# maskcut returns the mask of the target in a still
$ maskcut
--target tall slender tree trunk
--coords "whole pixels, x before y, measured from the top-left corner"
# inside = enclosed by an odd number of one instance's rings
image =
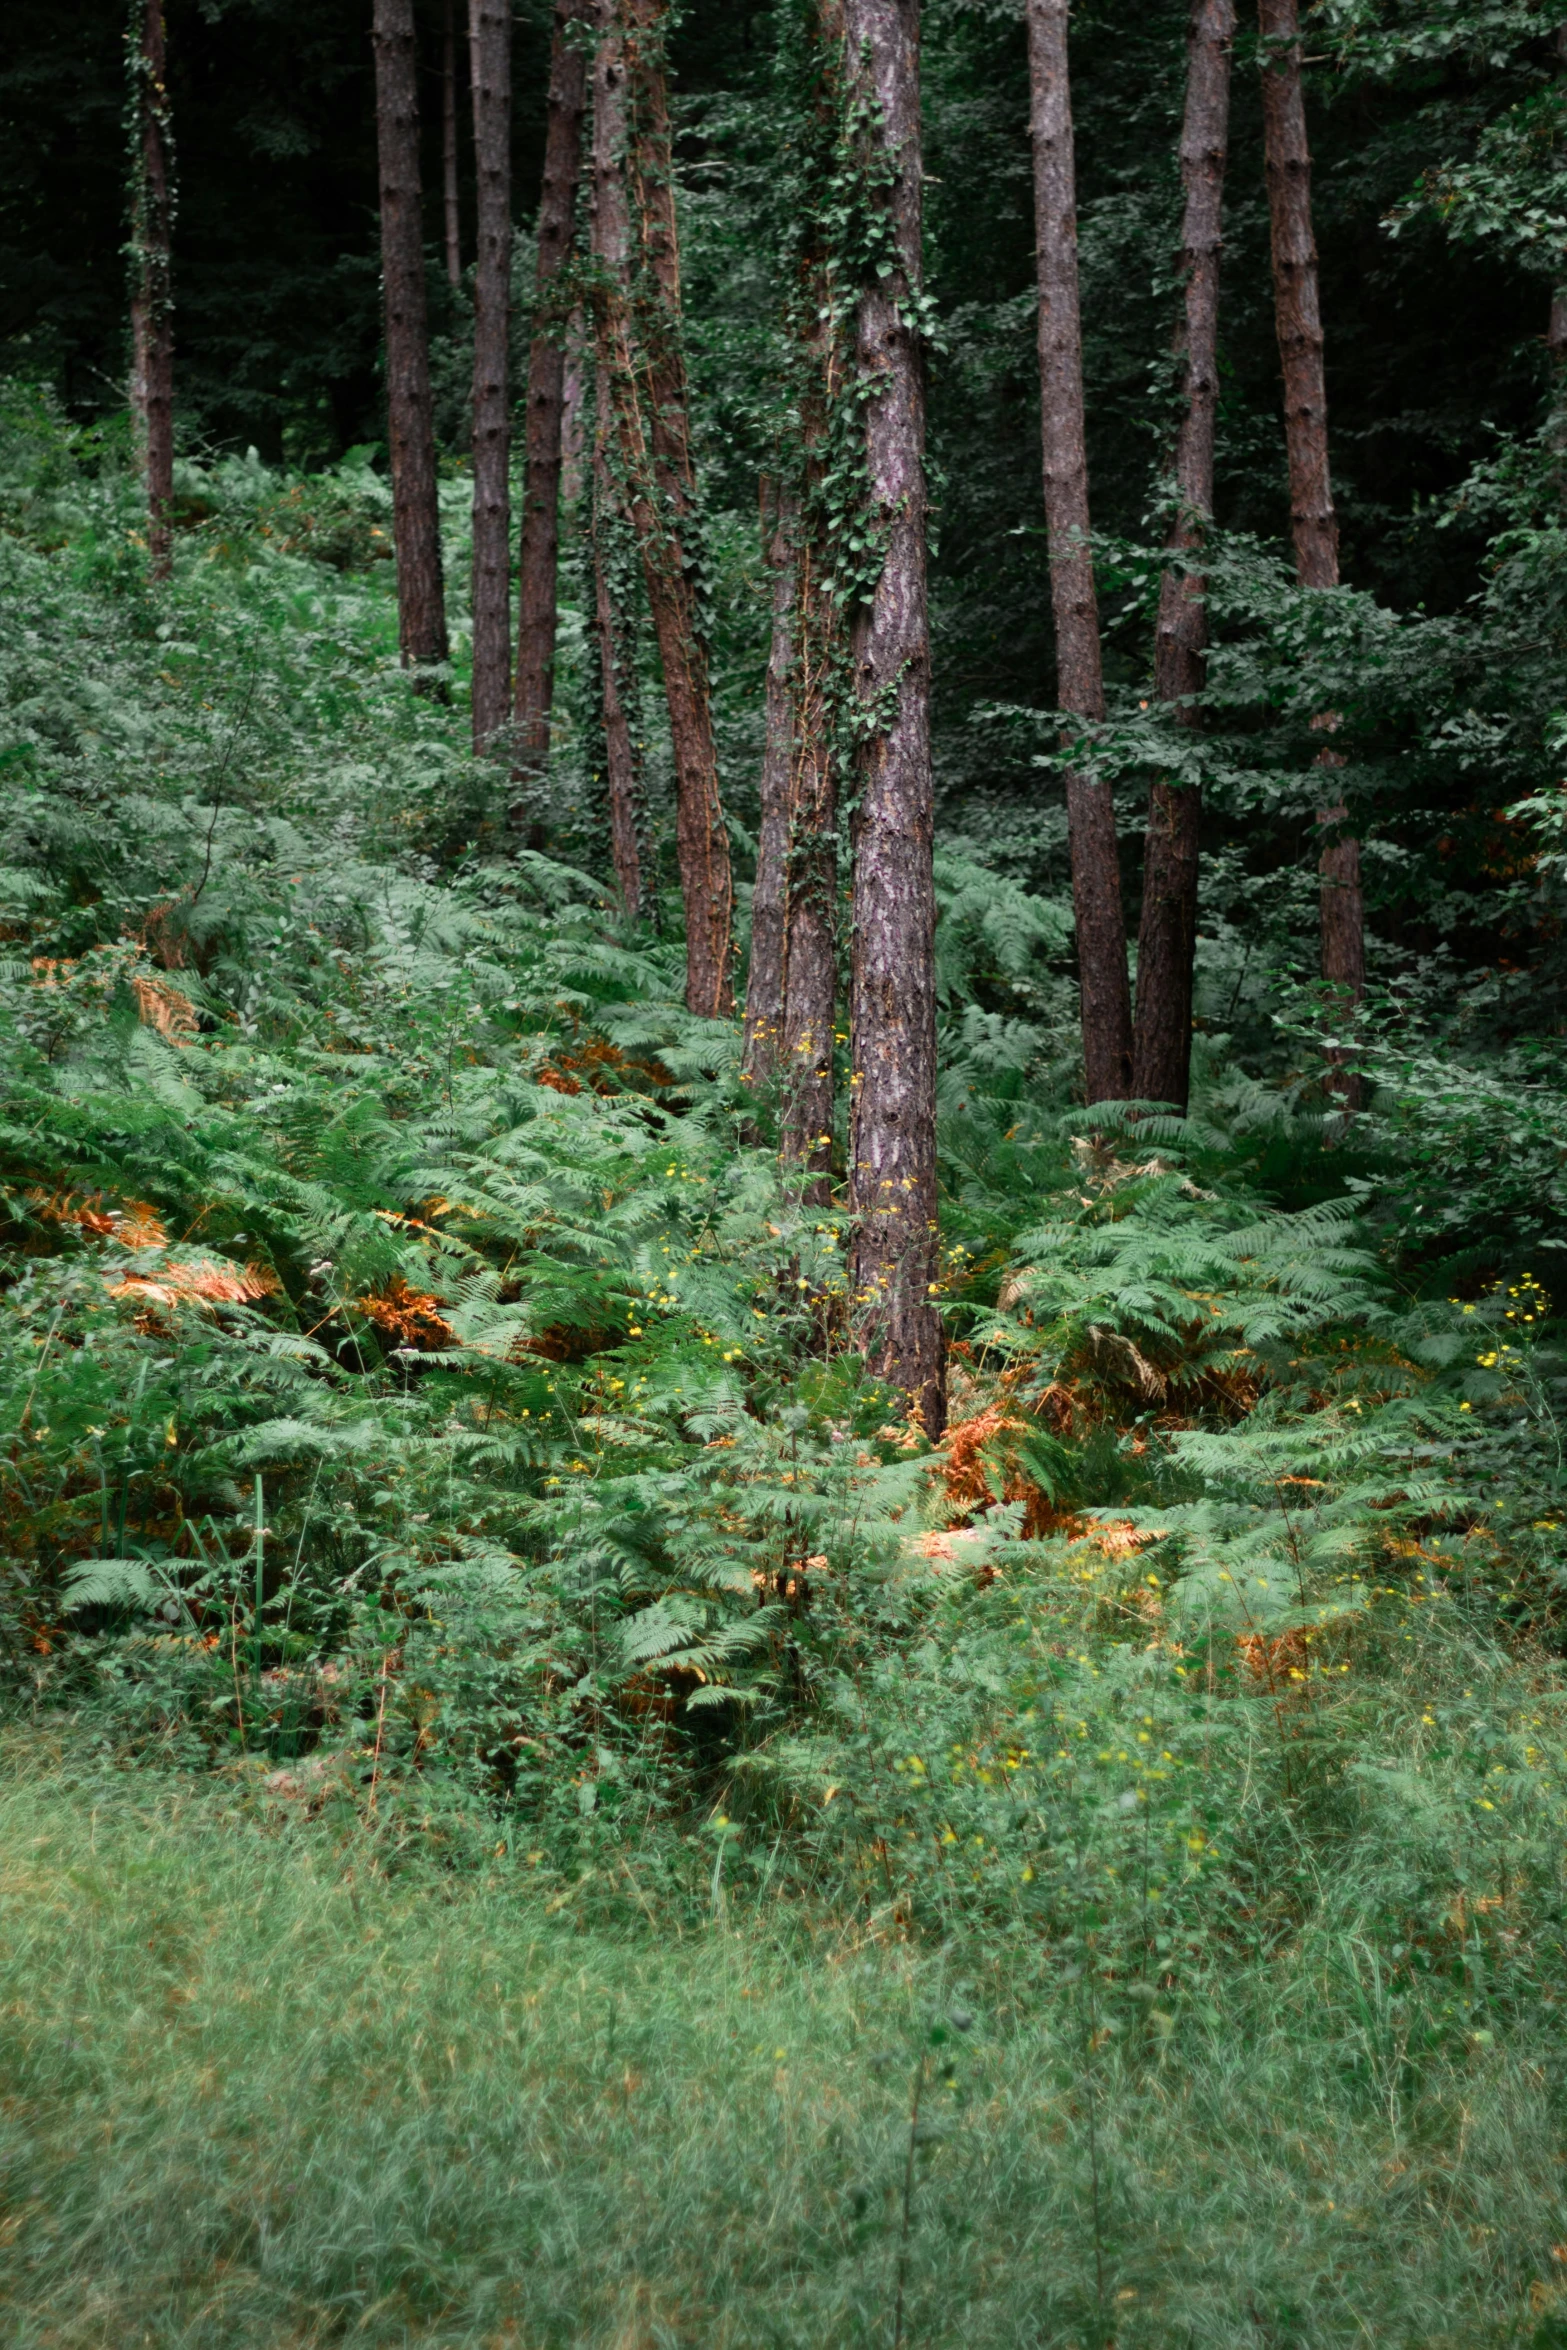
[[[843,616],[831,586],[834,520],[825,488],[832,414],[842,391],[846,358],[838,271],[826,225],[819,216],[809,220],[797,301],[800,374],[801,525],[796,534],[793,742],[786,905],[781,1143],[784,1157],[808,1172],[803,1198],[826,1205],[831,1195],[839,919],[837,820],[838,749],[833,715],[842,672]],[[842,119],[845,64],[844,0],[814,0],[817,200],[830,199]]]
[[[448,652],[429,362],[420,175],[417,52],[413,0],[375,0],[373,17],[389,435],[401,655],[404,665],[423,670],[446,662]]]
[[[173,431],[172,164],[163,0],[146,0],[138,35],[131,35],[129,58],[136,98],[133,165],[131,325],[132,329],[131,410],[145,473],[148,510],[149,570],[155,582],[169,578],[172,562]]]
[[[512,0],[470,0],[471,75],[478,196],[478,253],[475,283],[473,402],[472,641],[472,732],[475,751],[484,751],[508,721],[511,701],[510,630],[509,367],[511,250],[510,163]]]
[[[641,910],[642,881],[638,823],[641,779],[639,729],[636,723],[634,663],[625,616],[616,597],[617,544],[625,535],[610,454],[615,429],[609,383],[601,372],[598,383],[598,412],[593,455],[592,545],[595,598],[595,630],[599,660],[612,852],[623,910],[634,919]]]
[[[587,344],[584,312],[580,304],[573,309],[566,325],[562,392],[560,502],[568,511],[575,508],[583,495],[587,369]]]
[[[1184,297],[1176,341],[1183,402],[1172,477],[1179,507],[1166,544],[1187,562],[1166,570],[1161,585],[1155,652],[1155,691],[1183,728],[1201,724],[1194,698],[1204,689],[1207,640],[1205,582],[1197,566],[1213,507],[1223,180],[1226,163],[1234,0],[1192,0],[1181,166],[1185,199],[1182,236]],[[1160,780],[1152,785],[1145,855],[1134,1039],[1134,1095],[1186,1109],[1189,1091],[1201,804],[1200,786]]]
[[[556,0],[552,39],[543,179],[538,220],[535,308],[526,403],[525,476],[519,554],[518,640],[514,703],[517,782],[538,781],[547,766],[553,701],[557,614],[564,397],[568,364],[558,300],[558,280],[573,250],[587,79],[587,56],[572,38],[572,28],[590,15],[594,0]],[[518,804],[513,821],[526,821],[526,805]],[[581,403],[581,363],[576,382]]]
[[[686,927],[687,1008],[710,1017],[727,1017],[733,1009],[731,952],[733,878],[719,789],[706,637],[700,608],[695,481],[689,438],[689,400],[682,338],[680,276],[665,62],[670,0],[602,0],[610,22],[595,66],[595,201],[615,203],[609,183],[616,180],[626,265],[601,298],[630,509],[639,544],[663,673],[677,788],[677,850]],[[634,201],[638,253],[633,317],[628,183]]]
[[[1104,716],[1100,636],[1091,549],[1078,282],[1074,144],[1068,61],[1068,0],[1026,0],[1034,174],[1044,488],[1058,671],[1058,705],[1064,713],[1093,722]],[[1127,1097],[1132,1082],[1132,1022],[1113,797],[1109,786],[1071,769],[1066,786],[1079,967],[1086,1094],[1089,1103]]]
[[[1567,284],[1558,283],[1552,291],[1548,316],[1547,345],[1554,377],[1559,377],[1567,358]],[[1556,44],[1558,72],[1567,76],[1567,24],[1557,31]]]
[[[762,524],[766,556],[772,575],[772,626],[765,687],[763,756],[759,790],[760,812],[756,872],[751,904],[751,935],[744,1022],[743,1073],[750,1084],[766,1083],[778,1066],[783,1024],[791,785],[793,764],[794,703],[792,685],[795,584],[795,540],[799,522],[797,502],[786,493],[775,476],[761,484]]]
[[[836,763],[830,682],[841,639],[840,613],[824,578],[822,531],[801,534],[795,592],[795,665],[793,681],[793,761],[790,782],[789,850],[786,879],[785,980],[781,1055],[784,1072],[781,1135],[783,1156],[811,1174],[804,1197],[825,1204],[830,1195],[838,925]],[[820,494],[822,446],[811,446],[809,416],[805,490],[813,508]]]
[[[909,309],[921,286],[921,172],[917,0],[844,0],[845,76],[858,124],[866,203],[885,208],[891,250],[859,289],[854,350],[862,389],[869,542],[882,551],[879,572],[852,614],[850,652],[857,717],[852,946],[850,1203],[855,1217],[853,1284],[860,1339],[870,1370],[903,1389],[929,1436],[940,1434],[945,1415],[944,1336],[931,1296],[938,1259],[936,1158],[933,828],[922,351]]]
[[[1332,588],[1339,584],[1338,531],[1329,470],[1324,355],[1296,0],[1259,0],[1259,24],[1264,43],[1261,78],[1277,333],[1282,367],[1292,533],[1299,581],[1307,588]],[[1348,809],[1336,794],[1333,803],[1317,809],[1317,823],[1329,836],[1319,858],[1322,974],[1347,1010],[1364,992],[1364,923],[1358,840],[1347,830]],[[1335,1048],[1328,1053],[1333,1089],[1349,1109],[1358,1105],[1359,1080],[1343,1067],[1344,1055]],[[1342,755],[1326,748],[1316,762],[1324,771],[1343,765]],[[1316,722],[1329,732],[1338,723],[1331,712]]]
[[[456,49],[454,19],[454,0],[444,0],[442,76],[442,131],[445,259],[447,279],[454,289],[461,283],[461,255],[456,84]]]

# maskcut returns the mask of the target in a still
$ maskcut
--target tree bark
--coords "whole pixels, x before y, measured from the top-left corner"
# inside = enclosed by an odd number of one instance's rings
[[[837,956],[837,775],[831,711],[830,679],[841,635],[840,614],[823,578],[823,548],[820,531],[801,535],[795,590],[796,632],[784,969],[782,1155],[810,1173],[803,1197],[824,1205],[830,1198]],[[824,457],[807,437],[806,491],[814,506]]]
[[[163,0],[146,0],[139,40],[132,43],[131,64],[137,95],[134,167],[131,408],[145,473],[148,509],[149,571],[154,582],[168,579],[172,565],[173,429],[172,167]]]
[[[773,478],[761,484],[762,522],[767,559],[772,575],[772,626],[766,678],[757,863],[751,905],[751,937],[744,1022],[743,1076],[752,1085],[766,1084],[778,1067],[783,1024],[785,973],[785,941],[793,756],[794,706],[792,687],[797,506]]]
[[[595,594],[595,630],[599,660],[612,853],[623,910],[634,920],[641,910],[641,867],[638,824],[641,778],[639,731],[634,718],[635,677],[625,617],[615,598],[616,543],[625,533],[609,455],[614,426],[608,379],[600,372],[598,384],[598,414],[593,457],[592,545]]]
[[[443,26],[442,84],[442,129],[445,249],[446,274],[450,285],[455,289],[461,281],[461,255],[456,88],[456,50],[454,26],[454,0],[445,0]]]
[[[945,1417],[944,1336],[931,1296],[938,1258],[935,1110],[933,795],[929,722],[930,665],[926,581],[923,365],[919,333],[907,314],[921,284],[921,167],[918,64],[919,0],[844,0],[845,78],[855,109],[869,204],[884,207],[891,251],[859,288],[854,345],[862,392],[868,540],[882,553],[877,573],[852,611],[850,644],[852,688],[857,700],[851,1001],[852,1100],[849,1199],[856,1220],[852,1276],[859,1341],[871,1372],[903,1389],[928,1436],[939,1435]]]
[[[680,313],[680,282],[664,54],[670,0],[601,0],[603,32],[594,71],[594,191],[602,265],[597,288],[600,363],[610,371],[629,509],[640,550],[664,679],[677,787],[677,849],[686,928],[687,1007],[706,1017],[728,1017],[734,1008],[731,963],[732,875],[718,782],[707,650],[700,611],[694,484]],[[638,243],[637,298],[633,321],[629,186],[635,196]]]
[[[832,589],[834,520],[825,486],[833,409],[841,393],[845,362],[837,267],[822,212],[832,201],[844,97],[844,0],[815,0],[814,26],[817,85],[815,136],[816,191],[808,219],[796,305],[800,368],[801,524],[796,533],[795,620],[790,831],[786,900],[781,1146],[784,1159],[808,1172],[801,1197],[817,1205],[830,1203],[838,963],[837,746],[833,715],[843,650],[843,615]]]
[[[1173,485],[1179,505],[1166,546],[1191,560],[1162,578],[1155,651],[1155,692],[1183,728],[1201,724],[1194,698],[1204,689],[1207,636],[1204,580],[1196,565],[1212,515],[1218,372],[1218,329],[1223,185],[1226,163],[1234,0],[1192,0],[1181,160],[1185,201],[1182,234],[1183,304],[1176,342],[1184,404],[1174,456]],[[1151,790],[1138,956],[1133,1091],[1138,1099],[1166,1102],[1185,1112],[1189,1095],[1193,980],[1199,875],[1200,787],[1156,779]]]
[[[1559,376],[1567,359],[1567,284],[1558,284],[1552,291],[1548,316],[1547,347],[1554,379]],[[1556,37],[1558,73],[1567,74],[1567,24],[1558,29]]]
[[[475,282],[473,404],[472,639],[471,731],[475,752],[484,752],[508,721],[511,699],[509,607],[510,510],[509,489],[510,431],[509,361],[511,238],[510,198],[511,0],[470,0],[471,77],[478,195],[478,250]]]
[[[428,344],[421,199],[416,35],[412,0],[374,0],[373,39],[375,62],[389,436],[401,656],[404,666],[425,669],[446,663],[448,654]]]
[[[1100,636],[1091,551],[1078,282],[1074,144],[1068,61],[1068,0],[1026,0],[1039,304],[1038,323],[1045,505],[1058,670],[1058,707],[1091,723],[1104,717]],[[1086,1093],[1089,1103],[1127,1097],[1132,1082],[1132,1022],[1113,797],[1109,786],[1070,769],[1066,789],[1078,952]]]
[[[557,297],[558,280],[573,250],[587,79],[586,53],[571,38],[572,27],[590,16],[593,0],[556,0],[552,40],[544,165],[537,234],[536,293],[526,401],[525,480],[519,554],[518,640],[514,703],[517,782],[540,778],[547,765],[550,739],[557,626],[560,491],[563,456],[563,415],[567,360]]]
[[[1277,334],[1281,360],[1293,540],[1299,581],[1310,589],[1339,585],[1338,530],[1329,470],[1324,355],[1296,0],[1259,0],[1259,24],[1264,43],[1261,79]],[[1346,1009],[1359,1002],[1364,992],[1364,922],[1358,841],[1347,829],[1348,810],[1341,798],[1317,811],[1317,823],[1331,834],[1319,858],[1322,978],[1336,991]],[[1349,1109],[1359,1106],[1359,1079],[1344,1068],[1344,1054],[1329,1049],[1330,1087]],[[1324,770],[1343,765],[1342,755],[1326,749],[1317,762]],[[1330,731],[1337,719],[1325,712],[1318,722]]]
[[[587,364],[586,324],[581,304],[573,309],[566,325],[562,392],[560,502],[568,510],[577,507],[584,487],[585,411]]]
[[[1317,254],[1313,232],[1310,167],[1302,85],[1297,0],[1259,0],[1259,24],[1265,43],[1261,79],[1277,334],[1282,369],[1292,534],[1301,585],[1331,588],[1339,584],[1337,523],[1329,474],[1323,334],[1320,317]]]

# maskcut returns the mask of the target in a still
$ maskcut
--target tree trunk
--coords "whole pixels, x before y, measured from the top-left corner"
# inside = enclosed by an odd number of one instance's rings
[[[154,582],[168,579],[172,564],[173,421],[172,184],[163,0],[146,0],[139,40],[133,40],[129,59],[137,95],[132,234],[133,259],[131,409],[146,475],[149,567]]]
[[[1038,313],[1044,488],[1061,710],[1091,722],[1104,716],[1100,638],[1091,551],[1078,284],[1074,146],[1068,63],[1068,0],[1027,0],[1039,308]],[[1113,797],[1109,786],[1069,770],[1066,789],[1079,967],[1086,1094],[1089,1103],[1127,1097],[1132,1081],[1132,1024]]]
[[[851,683],[857,702],[851,1003],[852,1100],[849,1195],[856,1222],[852,1276],[860,1344],[871,1372],[903,1389],[929,1436],[939,1435],[945,1417],[944,1336],[931,1296],[938,1258],[935,1110],[933,795],[929,724],[930,664],[926,583],[923,365],[919,335],[908,314],[921,283],[921,167],[918,64],[919,0],[844,0],[845,70],[872,204],[884,209],[890,245],[881,266],[859,289],[855,334],[862,398],[869,541],[880,553],[879,568],[852,611]]]
[[[562,393],[560,502],[568,511],[575,508],[581,499],[584,484],[585,410],[587,366],[586,324],[581,304],[573,308],[566,326]]]
[[[762,481],[762,521],[767,560],[772,572],[772,627],[766,683],[757,862],[751,909],[751,938],[744,1023],[743,1075],[751,1085],[767,1083],[778,1067],[784,1008],[786,918],[794,716],[792,681],[797,508],[775,480]]]
[[[1333,588],[1339,584],[1338,532],[1329,471],[1324,355],[1311,198],[1310,159],[1303,98],[1297,0],[1259,0],[1259,24],[1264,43],[1261,78],[1277,333],[1281,360],[1293,539],[1299,580],[1307,588]],[[1364,925],[1358,840],[1346,829],[1348,812],[1341,799],[1318,810],[1317,825],[1331,830],[1330,844],[1320,854],[1322,978],[1337,992],[1346,1010],[1360,1001],[1364,990]],[[1329,1049],[1330,1087],[1350,1110],[1359,1105],[1359,1079],[1345,1070],[1343,1053]],[[1324,770],[1343,765],[1342,755],[1326,749],[1317,762]],[[1325,712],[1319,723],[1330,730],[1337,720]]]
[[[472,733],[475,752],[485,751],[508,719],[511,699],[509,608],[510,507],[509,498],[510,420],[509,373],[511,230],[510,210],[511,0],[470,0],[471,75],[478,196],[478,253],[475,280],[473,403]]]
[[[623,909],[633,920],[641,910],[641,863],[639,851],[640,747],[632,700],[636,688],[625,617],[616,599],[617,542],[625,533],[609,455],[614,423],[608,379],[600,372],[598,386],[598,418],[594,444],[592,538],[595,597],[595,629],[599,659],[612,852]]]
[[[821,535],[815,531],[801,536],[795,592],[796,626],[789,854],[786,881],[785,980],[782,1056],[785,1078],[781,1124],[782,1156],[811,1172],[803,1197],[825,1205],[830,1196],[838,926],[836,756],[831,717],[830,680],[841,632],[839,611],[823,580]],[[807,414],[807,495],[815,505],[823,463],[822,446],[811,447]]]
[[[1195,566],[1212,516],[1223,182],[1226,164],[1231,52],[1235,28],[1235,0],[1192,0],[1181,163],[1185,199],[1182,238],[1184,297],[1176,343],[1184,404],[1172,468],[1178,509],[1166,546],[1193,561],[1162,576],[1155,654],[1155,691],[1181,726],[1195,729],[1201,722],[1194,698],[1204,689],[1206,641],[1205,581]],[[1150,796],[1138,962],[1133,1090],[1137,1098],[1171,1103],[1184,1113],[1189,1097],[1192,1000],[1199,869],[1200,787],[1155,780]]]
[[[663,671],[677,786],[677,849],[686,927],[687,1007],[706,1017],[727,1017],[734,1009],[731,966],[732,876],[719,792],[708,661],[699,603],[694,486],[680,312],[680,281],[664,59],[669,0],[602,0],[604,31],[594,69],[594,183],[603,265],[598,288],[600,362],[610,371],[629,509],[638,541]],[[627,184],[635,194],[639,260],[635,327],[631,299],[631,228]]]
[[[825,1206],[831,1199],[839,914],[837,835],[838,746],[834,726],[835,680],[841,676],[843,614],[831,588],[834,520],[825,484],[833,410],[847,363],[832,242],[820,213],[832,200],[844,99],[844,0],[815,0],[814,36],[817,76],[815,135],[816,200],[809,209],[796,306],[800,369],[801,517],[796,552],[790,847],[786,884],[785,981],[782,1050],[785,1075],[780,1141],[784,1159],[808,1171],[803,1198]]]
[[[421,200],[416,38],[412,0],[375,0],[373,17],[389,435],[401,655],[404,666],[423,669],[446,663],[448,655],[428,345]]]
[[[456,49],[454,33],[454,0],[445,0],[443,25],[442,108],[445,259],[448,281],[454,289],[461,283],[461,256],[456,88]]]
[[[1553,389],[1567,359],[1567,285],[1559,284],[1552,291],[1548,316],[1547,347],[1553,374]],[[1567,24],[1557,31],[1556,46],[1558,71],[1567,75]]]
[[[1310,160],[1305,121],[1296,0],[1259,0],[1259,26],[1266,44],[1261,77],[1277,332],[1282,369],[1292,532],[1299,579],[1307,587],[1333,587],[1339,584],[1337,524],[1329,475],[1323,333],[1320,320],[1317,259],[1312,220]]]
[[[525,480],[519,554],[518,640],[514,703],[517,782],[541,779],[548,762],[556,646],[564,387],[568,366],[556,296],[558,278],[574,247],[587,71],[585,52],[570,40],[570,28],[590,14],[593,0],[556,0],[552,41],[543,179],[538,221],[535,307],[526,400]]]

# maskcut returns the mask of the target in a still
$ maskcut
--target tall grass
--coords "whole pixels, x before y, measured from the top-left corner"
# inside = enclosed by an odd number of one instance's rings
[[[1241,1953],[1180,2016],[1118,2023],[1091,1984],[1027,1951],[933,1951],[801,1913],[734,1910],[698,1931],[579,1925],[509,1852],[480,1880],[397,1873],[372,1833],[320,1824],[267,1833],[244,1804],[205,1785],[63,1763],[57,1747],[12,1738],[0,1811],[0,2307],[15,2350],[130,2344],[221,2350],[328,2344],[779,2346],[890,2343],[899,2258],[906,2263],[904,2340],[911,2345],[1415,2345],[1552,2342],[1566,2228],[1558,2023],[1539,2009],[1429,2051],[1426,2015],[1354,1920],[1356,1887],[1327,1888],[1311,1923],[1272,1956]],[[910,2102],[917,2071],[924,2081],[911,2167]]]

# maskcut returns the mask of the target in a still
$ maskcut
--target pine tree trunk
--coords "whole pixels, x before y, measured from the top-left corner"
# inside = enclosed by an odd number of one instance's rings
[[[509,375],[511,227],[510,210],[511,0],[470,0],[471,76],[478,197],[477,266],[475,276],[473,404],[472,733],[475,752],[484,752],[507,722],[510,710],[510,410]]]
[[[767,1083],[778,1066],[783,1024],[786,916],[794,717],[792,682],[797,508],[774,479],[762,482],[762,520],[767,559],[772,573],[772,628],[766,678],[757,863],[751,906],[751,937],[744,1022],[743,1075],[753,1085]]]
[[[454,0],[444,0],[442,86],[443,178],[446,277],[454,289],[461,281],[461,255],[456,86],[456,50],[454,28]]]
[[[514,704],[516,727],[516,781],[539,780],[547,767],[552,713],[557,622],[560,502],[567,358],[556,297],[558,279],[573,250],[586,94],[586,53],[570,39],[571,27],[591,14],[592,0],[556,0],[552,40],[543,180],[538,220],[535,307],[526,402],[525,480],[519,554],[518,641]],[[525,820],[526,810],[519,805],[513,822]]]
[[[786,882],[785,980],[782,1057],[785,1074],[780,1141],[784,1159],[811,1172],[803,1197],[825,1205],[830,1196],[838,923],[836,757],[831,718],[830,675],[841,635],[839,610],[823,582],[822,546],[816,533],[801,536],[795,591],[796,633],[793,690],[793,767],[790,782],[790,840]],[[815,501],[823,454],[807,440],[807,494]]]
[[[1552,291],[1548,316],[1547,347],[1554,379],[1559,377],[1567,358],[1567,285],[1559,284]],[[1567,74],[1567,24],[1558,29],[1556,37],[1558,73]]]
[[[1184,404],[1175,451],[1173,485],[1180,506],[1166,545],[1191,561],[1165,572],[1161,585],[1155,652],[1155,692],[1183,727],[1197,729],[1201,719],[1193,699],[1204,690],[1206,642],[1205,581],[1195,566],[1212,516],[1218,372],[1218,328],[1223,184],[1226,165],[1231,53],[1235,28],[1235,0],[1192,0],[1181,160],[1185,199],[1182,236],[1183,304],[1176,345]],[[1168,1102],[1184,1112],[1188,1103],[1199,862],[1201,787],[1158,780],[1151,787],[1138,958],[1133,1090],[1138,1099]]]
[[[592,536],[595,595],[595,629],[599,660],[612,852],[623,909],[634,920],[641,910],[641,867],[638,833],[640,766],[638,735],[628,693],[635,688],[625,618],[617,605],[615,589],[615,548],[624,531],[610,458],[614,424],[608,380],[601,373],[598,385],[598,418],[594,444]]]
[[[938,1260],[935,1107],[933,788],[930,748],[923,367],[919,335],[906,313],[921,283],[921,166],[918,62],[919,0],[844,0],[845,68],[874,203],[886,206],[893,266],[860,287],[856,323],[871,544],[882,550],[879,573],[851,617],[852,687],[858,701],[851,991],[852,1101],[849,1199],[856,1221],[852,1278],[859,1338],[870,1371],[903,1389],[929,1436],[940,1434],[945,1415],[944,1334],[930,1295]]]
[[[149,569],[154,582],[168,579],[172,564],[173,422],[172,170],[163,0],[146,0],[139,40],[133,40],[130,63],[137,95],[132,236],[133,245],[131,410],[144,467],[147,493]]]
[[[831,1199],[839,918],[837,835],[837,744],[834,724],[835,678],[841,674],[842,614],[830,586],[834,521],[825,487],[832,412],[846,370],[836,268],[824,222],[809,219],[796,298],[800,365],[801,525],[796,534],[795,623],[789,861],[787,869],[781,1142],[784,1159],[808,1171],[802,1198],[825,1206]],[[844,0],[814,0],[814,36],[817,76],[815,145],[819,197],[831,197],[844,99]]]
[[[689,401],[682,339],[680,279],[665,68],[668,0],[605,0],[612,20],[595,68],[595,191],[601,203],[612,178],[621,182],[619,205],[627,239],[624,271],[603,302],[626,481],[663,671],[677,788],[677,850],[686,927],[687,1008],[708,1017],[727,1017],[733,1010],[731,954],[732,873],[719,789],[706,639],[700,610],[695,482],[689,442]],[[635,204],[638,257],[635,323],[631,311],[628,182]],[[617,111],[628,130],[622,142],[614,137]]]
[[[1259,25],[1264,43],[1261,78],[1277,333],[1282,368],[1292,533],[1299,581],[1310,589],[1339,585],[1338,530],[1329,470],[1324,355],[1296,0],[1259,0]],[[1331,835],[1319,858],[1322,976],[1348,1010],[1364,993],[1364,923],[1358,840],[1346,829],[1348,812],[1341,799],[1317,811],[1317,824]],[[1359,1105],[1359,1079],[1345,1069],[1343,1053],[1329,1049],[1330,1087],[1350,1110]],[[1326,749],[1316,762],[1324,770],[1343,765],[1342,755]],[[1337,719],[1325,712],[1319,723],[1330,732]]]
[[[413,0],[374,0],[373,39],[375,60],[389,436],[401,656],[405,666],[424,670],[446,663],[448,653],[428,345],[420,175],[417,52]]]
[[[587,367],[586,321],[580,304],[573,309],[566,325],[562,390],[560,504],[568,511],[575,509],[584,491],[585,415]]]
[[[1296,0],[1259,0],[1259,24],[1265,43],[1261,78],[1277,333],[1282,369],[1292,532],[1299,579],[1305,587],[1333,587],[1339,584],[1337,523],[1329,475],[1323,333],[1320,319],[1317,254],[1313,232],[1309,149],[1306,132]]]
[[[1058,707],[1091,723],[1104,717],[1100,637],[1091,550],[1078,283],[1074,145],[1068,62],[1068,0],[1026,0],[1039,302],[1038,323],[1045,503],[1058,670]],[[1127,1097],[1132,1081],[1132,1022],[1113,797],[1109,785],[1069,770],[1066,787],[1078,952],[1086,1093],[1089,1103]]]

